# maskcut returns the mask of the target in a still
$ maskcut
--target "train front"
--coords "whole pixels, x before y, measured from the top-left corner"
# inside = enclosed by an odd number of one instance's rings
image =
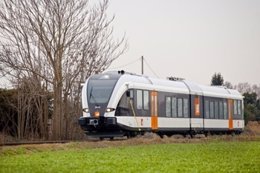
[[[101,74],[94,75],[89,78],[84,85],[82,89],[82,94],[83,116],[79,118],[79,123],[81,127],[89,137],[90,136],[102,138],[107,138],[107,137],[111,138],[117,136],[123,136],[119,129],[117,125],[115,115],[114,117],[115,112],[115,108],[111,108],[107,107],[112,93],[114,89],[117,82],[121,75],[117,73],[105,73]]]

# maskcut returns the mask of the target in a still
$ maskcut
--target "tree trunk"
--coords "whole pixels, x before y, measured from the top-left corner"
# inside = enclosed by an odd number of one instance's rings
[[[63,118],[62,99],[62,84],[61,82],[57,82],[55,85],[54,90],[54,105],[53,118],[53,135],[52,139],[57,140],[61,140],[63,138],[62,127]]]

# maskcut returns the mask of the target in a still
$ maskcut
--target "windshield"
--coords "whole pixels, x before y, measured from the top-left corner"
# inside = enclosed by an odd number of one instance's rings
[[[87,95],[89,103],[107,103],[110,97],[114,87],[117,81],[118,80],[100,79],[91,79],[88,84],[87,91]]]

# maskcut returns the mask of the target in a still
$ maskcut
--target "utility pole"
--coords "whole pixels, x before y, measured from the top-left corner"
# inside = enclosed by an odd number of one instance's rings
[[[141,56],[141,73],[143,76],[144,72],[144,65],[143,67],[144,58],[145,57]]]

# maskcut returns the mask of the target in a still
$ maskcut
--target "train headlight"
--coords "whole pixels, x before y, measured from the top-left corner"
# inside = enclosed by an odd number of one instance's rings
[[[100,112],[99,111],[95,111],[94,114],[95,117],[99,117],[100,116]]]
[[[83,111],[83,112],[88,113],[89,113],[89,109],[88,108],[84,108]]]
[[[111,112],[115,110],[114,108],[108,108],[107,107],[106,112]]]

